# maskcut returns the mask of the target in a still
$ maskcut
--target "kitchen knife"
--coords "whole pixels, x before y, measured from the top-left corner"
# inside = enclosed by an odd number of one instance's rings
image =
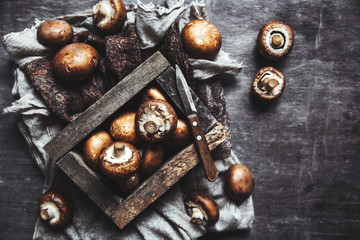
[[[191,95],[189,87],[183,74],[181,70],[177,64],[176,67],[176,80],[177,86],[184,108],[186,114],[194,136],[196,145],[205,170],[206,175],[208,180],[214,182],[217,178],[219,173],[217,169],[214,164],[203,130],[197,115],[197,110]]]

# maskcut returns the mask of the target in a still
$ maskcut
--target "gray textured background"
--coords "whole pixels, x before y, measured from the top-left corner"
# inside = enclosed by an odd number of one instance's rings
[[[233,139],[233,148],[240,159],[252,170],[256,180],[254,200],[256,218],[252,231],[213,235],[213,239],[360,239],[360,177],[358,173],[360,165],[360,94],[359,90],[360,36],[360,0],[330,1],[308,1],[294,0],[288,1],[214,0],[206,2],[210,19],[219,29],[223,38],[223,49],[245,65],[243,72],[236,76],[227,75],[223,76]],[[28,151],[25,141],[17,129],[15,115],[0,115],[0,239],[30,239],[37,216],[36,205],[42,189],[43,179]],[[96,0],[57,1],[2,0],[0,11],[0,35],[30,27],[36,17],[42,20],[90,8]],[[293,28],[295,35],[295,45],[289,56],[279,63],[268,63],[258,56],[255,50],[255,44],[258,31],[263,24],[271,20],[281,20]],[[282,71],[286,78],[285,91],[278,101],[270,105],[262,105],[253,100],[250,90],[252,80],[258,70],[265,65],[271,65]],[[13,82],[12,72],[13,64],[1,45],[0,62],[0,109],[9,106],[13,100],[11,93]]]

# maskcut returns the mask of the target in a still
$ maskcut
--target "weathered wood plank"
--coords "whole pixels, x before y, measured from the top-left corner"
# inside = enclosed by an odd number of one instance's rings
[[[122,106],[134,96],[150,82],[166,70],[170,65],[166,59],[158,52],[149,58],[110,90],[84,112],[75,120],[68,125],[61,131],[49,143],[44,146],[44,149],[53,160],[57,160],[63,156],[73,148],[78,143],[112,114]]]
[[[117,225],[122,229],[132,220],[152,203],[168,190],[172,186],[182,178],[187,172],[193,168],[200,162],[195,145],[191,144],[169,160],[156,172],[138,188],[115,209],[113,211],[110,216]],[[206,139],[209,145],[210,150],[214,149],[229,137],[229,133],[219,122],[206,134]]]

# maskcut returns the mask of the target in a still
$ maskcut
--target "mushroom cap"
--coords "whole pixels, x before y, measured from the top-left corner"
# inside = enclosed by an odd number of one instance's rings
[[[145,90],[142,95],[142,102],[144,102],[150,100],[157,100],[155,99],[166,101],[166,98],[162,92],[158,89],[154,87],[152,87]]]
[[[145,175],[149,175],[153,173],[157,170],[159,169],[163,162],[164,152],[163,145],[159,144],[148,143],[144,145],[142,157],[140,167],[139,169],[141,173]]]
[[[190,143],[192,138],[191,131],[188,125],[184,120],[178,119],[177,126],[175,130],[172,134],[170,134],[166,142],[166,144],[173,147],[180,148],[185,146]]]
[[[71,25],[65,21],[63,20],[49,20],[40,24],[37,30],[37,40],[42,44],[49,47],[60,47],[70,43],[73,37],[73,29]]]
[[[83,43],[72,43],[65,46],[59,50],[56,54],[53,59],[53,70],[56,76],[62,80],[67,81],[80,81],[90,76],[96,69],[98,65],[99,61],[99,54],[95,48],[87,44]]]
[[[136,132],[135,127],[135,119],[136,113],[134,112],[124,112],[126,113],[122,113],[113,120],[110,125],[110,133],[112,137],[116,140],[120,141],[127,142],[134,145],[139,144],[143,141],[142,140],[138,135]]]
[[[140,163],[140,155],[138,151],[134,146],[130,144],[125,142],[121,142],[117,141],[118,142],[114,142],[104,149],[103,150],[100,156],[100,169],[103,174],[108,177],[116,180],[120,178],[125,177],[131,174],[136,171],[139,167]]]
[[[100,0],[100,2],[94,5],[92,9],[94,23],[97,29],[101,34],[108,35],[119,33],[122,28],[127,18],[126,8],[122,0]]]
[[[140,182],[140,179],[138,171],[133,172],[131,175],[117,180],[117,183],[121,192],[123,193],[127,193],[131,192],[136,189]]]
[[[289,54],[292,49],[294,41],[294,34],[291,28],[287,25],[279,21],[271,21],[267,23],[260,29],[257,40],[257,48],[260,54],[266,58],[273,61],[279,60]]]
[[[195,19],[186,24],[182,30],[181,35],[182,43],[185,50],[188,53],[194,58],[198,58],[212,60],[218,53],[221,47],[222,41],[221,35],[217,28],[210,22],[204,19]]]
[[[218,205],[208,194],[201,192],[193,192],[189,194],[185,200],[185,205],[189,208],[198,208],[202,213],[207,221],[208,224],[212,224],[216,223],[219,219],[219,209]]]
[[[233,199],[242,201],[246,199],[250,196],[253,191],[254,185],[254,180],[253,176],[251,172],[245,165],[241,164],[233,164],[227,171],[225,177],[225,184],[228,195]]]
[[[40,213],[40,217],[50,226],[56,228],[60,228],[65,226],[71,221],[73,213],[72,208],[68,200],[61,193],[54,191],[48,191],[43,194],[40,198],[38,204],[39,211]]]
[[[86,141],[84,145],[84,157],[86,161],[86,162],[93,170],[98,171],[99,171],[99,159],[101,151],[105,148],[110,144],[112,143],[112,139],[110,135],[105,131],[103,130],[99,130],[90,136]]]
[[[163,140],[176,130],[177,122],[177,116],[175,111],[169,103],[165,101],[161,100],[150,100],[142,103],[139,107],[136,113],[135,123],[136,131],[141,138],[148,142],[158,142]]]
[[[253,92],[259,99],[267,101],[273,100],[278,98],[282,93],[285,87],[285,78],[283,74],[279,71],[272,67],[265,67],[261,69],[260,69],[256,75],[254,79],[252,87],[253,91]]]

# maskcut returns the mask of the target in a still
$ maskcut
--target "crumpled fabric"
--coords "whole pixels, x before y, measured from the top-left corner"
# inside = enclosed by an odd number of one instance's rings
[[[74,210],[74,215],[72,223],[60,231],[52,231],[40,219],[36,222],[33,239],[195,239],[203,235],[207,232],[217,232],[238,230],[251,228],[254,218],[254,213],[252,197],[240,203],[230,200],[225,194],[223,176],[228,167],[235,163],[241,163],[231,150],[229,158],[215,158],[215,164],[220,173],[218,179],[214,182],[207,181],[201,164],[192,170],[160,198],[151,205],[122,230],[117,227],[63,172],[59,171],[54,162],[52,162],[42,148],[49,141],[64,127],[64,122],[53,115],[39,95],[29,83],[19,66],[38,58],[52,55],[54,51],[43,46],[36,41],[36,29],[41,22],[37,20],[34,26],[21,32],[7,34],[3,40],[5,48],[16,65],[14,76],[15,81],[12,93],[18,99],[8,108],[4,109],[4,113],[18,113],[20,117],[18,125],[27,142],[31,153],[45,178],[44,191],[50,188],[56,189],[64,193],[72,202]],[[183,1],[167,0],[167,7],[157,8],[153,5],[133,4],[129,6],[128,18],[139,19],[144,23],[155,17],[158,19],[149,24],[136,26],[143,48],[158,44],[167,29],[163,23],[178,20],[181,28],[189,19],[202,17],[206,19],[205,4],[197,1],[191,2],[188,6],[184,6]],[[187,194],[194,190],[207,191],[219,205],[220,211],[220,219],[214,226],[203,225],[199,226],[192,224],[184,206],[184,200]],[[242,70],[241,64],[231,59],[229,55],[221,51],[216,59],[207,63],[202,60],[188,58],[190,63],[193,79],[205,80],[225,72],[238,73]],[[64,19],[73,25],[75,33],[93,29],[91,10],[87,10],[58,18]],[[147,28],[152,28],[151,33],[157,35],[150,37],[144,33],[148,32]]]

